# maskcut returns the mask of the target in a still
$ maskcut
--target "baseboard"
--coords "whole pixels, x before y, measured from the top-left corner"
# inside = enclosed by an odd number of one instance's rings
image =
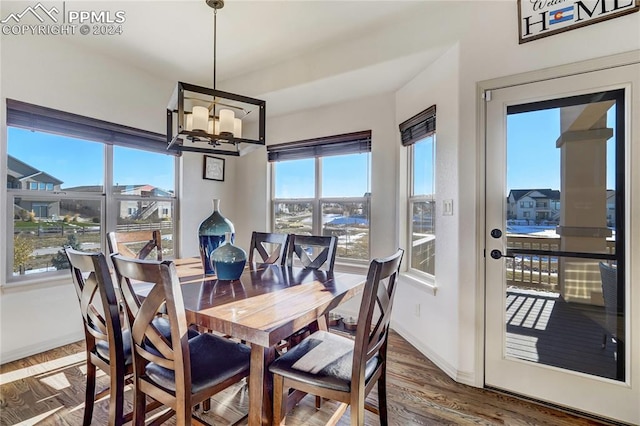
[[[464,372],[459,370],[426,345],[409,331],[405,328],[393,321],[392,322],[390,327],[406,340],[440,369],[451,378],[457,382],[475,387],[475,374],[472,372]]]
[[[84,338],[84,333],[80,331],[56,337],[57,338],[39,342],[35,344],[24,346],[15,350],[0,353],[0,365],[43,352],[81,340]]]

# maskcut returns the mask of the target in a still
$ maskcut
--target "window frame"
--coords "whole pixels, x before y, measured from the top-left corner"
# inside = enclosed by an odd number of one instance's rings
[[[20,275],[14,275],[13,259],[14,255],[13,237],[15,233],[14,218],[12,207],[16,198],[24,197],[55,201],[67,200],[92,201],[100,201],[100,251],[108,253],[106,237],[107,232],[116,231],[119,214],[118,206],[121,201],[152,201],[170,203],[173,208],[171,230],[175,257],[179,257],[179,245],[180,239],[178,223],[180,203],[179,195],[180,157],[170,152],[165,153],[174,159],[173,195],[164,197],[114,194],[113,187],[114,145],[152,153],[162,153],[161,150],[150,149],[149,141],[145,141],[138,146],[133,145],[131,138],[121,145],[116,143],[68,134],[41,129],[36,126],[32,128],[24,125],[7,123],[5,136],[8,145],[10,143],[8,134],[10,128],[21,128],[43,133],[56,134],[89,142],[103,144],[104,179],[102,191],[92,192],[75,191],[33,190],[30,183],[26,188],[6,188],[6,198],[8,205],[8,212],[6,220],[6,266],[5,277],[0,286],[8,288],[25,286],[38,283],[45,283],[49,286],[68,278],[69,270],[52,271]],[[152,133],[128,127],[41,107],[25,104],[37,111],[41,109],[46,112],[52,111],[61,117],[61,124],[66,119],[73,119],[79,117],[79,123],[105,124],[111,132],[121,128],[134,135],[138,132],[143,137]],[[9,154],[8,147],[2,161],[6,162]],[[11,101],[20,108],[23,103]],[[12,108],[8,101],[7,109]],[[56,120],[54,116],[48,120]]]
[[[279,161],[273,161],[270,163],[271,191],[270,197],[271,201],[270,216],[269,220],[272,233],[276,228],[275,218],[276,206],[279,203],[310,203],[313,210],[312,219],[312,235],[322,235],[322,208],[323,204],[332,203],[362,203],[367,205],[369,216],[369,237],[371,234],[371,196],[355,197],[321,197],[322,191],[322,159],[333,156],[329,155],[327,156],[316,156],[314,159],[314,198],[276,198],[276,165]],[[342,257],[336,257],[336,263],[359,265],[367,265],[371,256],[371,240],[370,237],[367,252],[367,259],[358,259]],[[371,177],[371,167],[368,167],[369,175],[367,179],[369,186]],[[369,156],[368,161],[371,162],[371,152],[366,152]],[[282,161],[295,161],[295,159]]]
[[[428,202],[433,202],[433,223],[434,237],[436,234],[436,224],[437,196],[436,173],[437,163],[436,156],[437,150],[436,135],[435,131],[407,146],[408,150],[407,156],[408,162],[407,173],[408,171],[407,212],[407,269],[407,273],[417,278],[418,280],[434,284],[436,279],[435,260],[434,254],[434,274],[430,274],[426,272],[413,267],[412,263],[413,255],[413,211],[415,203]],[[432,171],[433,195],[419,194],[414,194],[415,182],[415,146],[431,137],[432,143]]]

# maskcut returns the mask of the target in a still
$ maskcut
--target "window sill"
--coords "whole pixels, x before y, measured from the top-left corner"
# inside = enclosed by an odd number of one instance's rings
[[[368,271],[369,264],[365,262],[344,262],[336,261],[334,268],[336,271],[341,272],[357,274],[366,275]]]
[[[423,291],[425,291],[434,296],[436,295],[438,288],[436,284],[434,279],[422,277],[406,272],[401,274],[401,281],[409,284]]]
[[[28,291],[65,285],[69,285],[71,282],[68,270],[65,274],[60,273],[52,275],[37,277],[22,277],[11,282],[8,282],[0,286],[2,293],[10,293],[15,292]]]

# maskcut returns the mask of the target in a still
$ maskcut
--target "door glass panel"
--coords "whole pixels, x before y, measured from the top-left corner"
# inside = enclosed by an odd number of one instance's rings
[[[614,91],[509,107],[507,115],[507,159],[506,246],[506,338],[505,357],[514,358],[613,379],[624,380],[624,282],[617,277],[623,275],[623,233],[617,230],[623,218],[623,182],[617,182],[616,177],[622,165],[623,140],[617,140],[616,127],[622,124],[622,91]]]

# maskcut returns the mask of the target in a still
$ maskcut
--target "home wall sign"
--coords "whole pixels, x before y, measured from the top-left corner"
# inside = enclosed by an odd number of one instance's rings
[[[518,0],[519,38],[520,44],[530,41],[610,19],[638,11],[640,7],[640,0]]]

